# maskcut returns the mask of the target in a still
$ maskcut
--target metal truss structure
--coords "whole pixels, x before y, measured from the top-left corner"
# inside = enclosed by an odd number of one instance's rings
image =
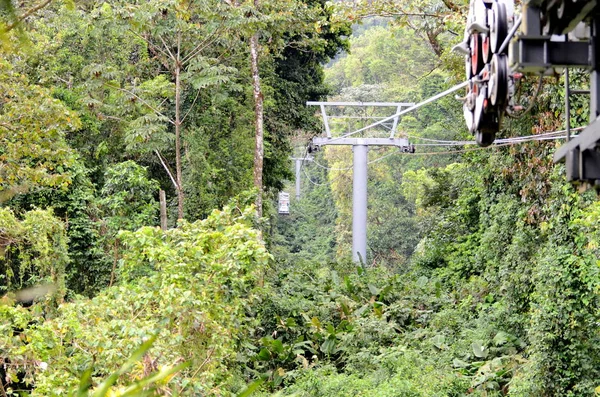
[[[324,125],[325,137],[314,137],[312,143],[316,148],[327,145],[341,145],[352,146],[353,154],[353,200],[352,253],[353,261],[357,263],[366,262],[367,258],[367,190],[368,152],[369,146],[395,146],[406,152],[414,152],[414,146],[410,145],[407,139],[396,137],[400,117],[403,111],[414,108],[415,104],[411,103],[383,102],[306,102],[310,106],[319,106]],[[350,128],[345,132],[338,135],[330,122],[335,119],[348,120],[379,120],[367,126],[358,128]],[[327,110],[332,107],[359,110],[363,114],[339,115],[330,115]],[[390,116],[382,116],[380,111],[388,107],[396,111]],[[367,113],[365,109],[375,108],[380,110],[377,115]],[[298,171],[298,161],[296,165]]]

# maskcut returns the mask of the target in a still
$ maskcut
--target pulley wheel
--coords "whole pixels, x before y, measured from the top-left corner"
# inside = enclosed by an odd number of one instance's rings
[[[480,146],[485,147],[490,145],[494,142],[496,133],[500,128],[498,114],[496,110],[488,107],[487,92],[487,88],[482,88],[477,98],[474,116],[474,124],[473,128],[476,142]]]
[[[483,69],[484,65],[482,53],[482,47],[481,38],[479,33],[473,33],[470,38],[471,58],[471,63],[472,69],[471,67],[472,75],[474,76],[478,75],[481,70]]]
[[[509,82],[508,77],[508,64],[506,55],[500,54],[494,54],[492,58],[490,69],[489,96],[492,105],[499,108],[503,108],[506,104],[508,99]]]
[[[492,13],[490,27],[490,45],[491,49],[494,54],[498,53],[504,41],[508,35],[508,21],[506,9],[506,6],[502,3],[495,1],[492,6]],[[508,50],[505,48],[504,53]]]
[[[486,64],[490,62],[492,57],[492,52],[490,46],[490,37],[487,35],[481,34],[482,46],[482,54],[483,60]]]
[[[547,21],[545,25],[543,30],[543,34],[548,35],[557,34],[561,34],[564,29],[566,25],[565,21],[558,15],[561,11],[565,13],[569,11],[565,7],[559,10],[561,1],[557,0],[548,4],[547,9]]]
[[[484,114],[484,102],[486,98],[487,94],[487,88],[481,89],[476,98],[475,103],[474,116],[474,120],[472,132],[474,132],[478,130],[482,119]]]
[[[488,132],[476,131],[475,136],[475,140],[477,144],[481,147],[487,147],[491,145],[495,140],[495,132]]]
[[[569,24],[565,21],[569,21],[582,11],[582,9],[586,5],[576,4],[579,2],[576,0],[563,0],[556,6],[556,15],[559,21],[563,21],[559,27],[560,31],[564,32],[569,26]]]
[[[567,0],[562,0],[557,6],[556,12],[557,16],[559,19],[563,19],[565,17],[567,4]]]
[[[487,112],[484,112],[482,117],[479,122],[478,131],[482,133],[495,136],[495,134],[499,131],[500,127],[500,121],[498,113],[496,109],[491,109]]]

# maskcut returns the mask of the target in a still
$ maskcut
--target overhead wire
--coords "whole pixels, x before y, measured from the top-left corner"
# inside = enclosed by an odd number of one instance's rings
[[[308,173],[306,172],[306,168],[303,168],[303,172],[307,178],[310,183],[316,186],[323,186],[327,184],[328,183],[318,183],[312,180],[312,179]]]
[[[562,139],[559,135],[568,132],[565,130],[556,130],[558,131],[545,132],[545,133],[513,137],[496,139],[495,144],[501,143],[524,142],[540,140],[548,140],[545,138]],[[476,141],[461,141],[443,140],[427,138],[411,135],[406,135],[408,138],[416,140],[422,140],[426,142],[432,142],[430,143],[414,143],[413,146],[452,146],[475,145]],[[581,131],[586,127],[571,128],[572,131]]]
[[[382,160],[393,155],[399,154],[422,155],[435,155],[452,154],[483,150],[529,142],[562,139],[568,138],[567,136],[559,135],[567,130],[562,130],[533,135],[498,139],[497,139],[494,144],[487,147],[468,148],[449,151],[421,152],[411,153],[399,150],[392,152],[370,161],[366,164],[371,164]],[[343,139],[379,125],[386,126],[385,123],[395,119],[402,115],[417,109],[425,105],[433,102],[468,85],[469,81],[465,81],[451,88],[386,118],[382,118],[378,121],[349,133],[344,134],[339,137],[331,139],[330,142]],[[473,141],[462,141],[440,140],[419,137],[407,135],[407,137],[432,143],[414,144],[412,146],[464,146],[477,144]],[[520,118],[531,110],[541,90],[543,83],[543,79],[541,76],[533,99],[528,108],[518,114],[508,114],[512,118]],[[501,46],[499,52],[504,50],[518,29],[523,19],[519,17],[515,22]],[[348,171],[354,167],[341,168],[327,167],[314,160],[312,162],[317,166],[326,170]],[[304,168],[304,172],[310,182],[316,185],[320,186],[325,184],[319,184],[313,181]],[[572,131],[580,130],[584,128],[577,128]]]
[[[401,154],[412,155],[436,155],[462,153],[472,151],[489,149],[523,143],[538,141],[542,141],[562,139],[566,139],[566,135],[559,135],[565,133],[567,130],[557,130],[538,134],[497,139],[493,145],[486,147],[481,147],[470,149],[460,149],[449,151],[421,152],[410,153],[399,150],[389,153],[368,162],[367,164],[375,163],[393,155]],[[408,138],[422,140],[432,143],[418,143],[412,144],[413,146],[430,147],[444,147],[461,146],[476,145],[475,141],[462,141],[440,140],[407,135]],[[353,168],[353,166],[343,168],[327,167],[314,160],[311,162],[321,168],[326,170],[341,171],[347,171]],[[304,174],[308,177],[310,182],[318,186],[325,185],[314,182],[304,169]],[[582,131],[585,127],[572,128],[572,131]]]
[[[448,89],[414,105],[396,113],[396,114],[382,119],[376,122],[349,133],[344,134],[339,137],[331,139],[330,142],[349,137],[358,133],[385,123],[396,118],[419,108],[433,102],[458,90],[465,87],[469,84],[469,81],[465,81]],[[523,19],[520,16],[515,22],[510,31],[509,31],[498,52],[502,53],[518,29]]]
[[[506,143],[502,144],[494,145],[486,147],[480,147],[464,149],[460,149],[449,151],[422,152],[409,153],[398,150],[380,157],[367,163],[369,164],[381,161],[386,158],[391,156],[400,154],[400,155],[404,154],[409,155],[423,156],[430,155],[439,155],[454,154],[475,151],[488,149],[505,146],[513,145],[513,143]]]
[[[470,152],[520,144],[529,142],[544,141],[562,139],[566,139],[567,135],[556,135],[559,134],[564,134],[567,130],[558,130],[535,135],[531,135],[502,139],[497,139],[494,144],[486,147],[481,147],[460,149],[443,151],[407,153],[399,149],[370,161],[367,164],[375,163],[389,157],[400,154],[421,156],[454,154]],[[469,141],[454,141],[457,143],[452,143],[452,141],[444,141],[448,143],[432,144],[413,144],[416,146],[440,146],[444,147],[451,146],[463,146],[476,144],[475,142]],[[586,127],[579,127],[573,130],[581,131]]]
[[[386,154],[367,162],[367,164],[373,164],[395,155],[431,156],[438,155],[449,155],[472,152],[510,146],[529,142],[566,139],[567,135],[558,135],[564,134],[567,130],[558,130],[535,135],[515,137],[496,140],[494,144],[487,147],[481,147],[457,149],[453,150],[424,152],[419,152],[411,153],[403,151],[399,148],[395,151]],[[417,144],[413,144],[416,146],[436,146],[440,147],[457,146],[464,146],[476,144],[474,141],[445,141],[439,140],[443,143]],[[331,183],[341,177],[348,175],[344,171],[334,178],[323,183],[315,182],[307,172],[305,168],[301,167],[308,181],[315,186],[324,186]],[[329,170],[348,171],[354,167],[352,166],[345,168],[337,168],[327,167],[313,160],[314,164],[324,169]],[[572,130],[581,131],[586,127],[579,127]],[[436,141],[433,139],[421,138],[428,141]]]
[[[380,120],[371,124],[349,133],[344,134],[341,136],[336,138],[332,138],[329,142],[333,142],[340,139],[343,139],[358,133],[385,123],[407,113],[411,112],[423,106],[433,102],[462,88],[463,88],[470,83],[466,81],[452,87],[449,89],[433,96],[421,102],[416,104],[393,115]]]
[[[325,166],[319,163],[315,160],[313,160],[312,163],[313,163],[319,167],[325,169],[325,170],[342,171],[346,171],[353,168],[352,166],[344,168],[338,168]]]
[[[314,181],[306,171],[306,169],[303,169],[303,171],[305,175],[310,183],[316,186],[324,186],[330,184],[334,181],[338,179],[343,176],[345,176],[348,174],[346,173],[340,173],[340,174],[324,183],[319,183]]]

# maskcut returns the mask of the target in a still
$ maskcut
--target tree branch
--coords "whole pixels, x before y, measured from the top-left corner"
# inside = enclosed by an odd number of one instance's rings
[[[456,12],[460,11],[460,9],[456,4],[449,0],[442,0],[442,1],[446,6],[448,9],[454,12]]]
[[[183,123],[190,113],[194,106],[198,98],[201,91],[201,89],[198,89],[195,97],[190,107],[184,116],[181,121],[181,123]]]
[[[176,62],[177,61],[175,57],[168,47],[166,43],[162,37],[162,36],[158,35],[160,36],[158,36],[162,43],[165,49],[166,49],[170,56],[172,60]]]
[[[47,6],[52,0],[46,0],[41,3],[37,5],[26,11],[23,15],[19,16],[16,20],[5,28],[4,32],[7,32],[13,29],[17,26],[27,18],[34,14],[34,13]]]
[[[133,96],[137,99],[139,100],[146,106],[157,114],[164,118],[170,123],[175,126],[175,122],[171,119],[165,115],[142,98],[136,94],[129,90],[116,86],[106,83],[104,83],[105,86],[110,87],[129,94]]]
[[[161,155],[159,151],[155,149],[154,151],[161,163],[161,164],[167,173],[176,190],[180,189],[179,188],[177,183],[170,169]]]
[[[223,20],[221,20],[220,25],[200,43],[193,49],[190,52],[182,61],[182,64],[186,64],[188,62],[196,56],[209,45],[213,43],[217,39],[211,40],[216,34],[220,32],[220,29],[223,25]]]
[[[3,384],[4,380],[5,379],[0,378],[0,392],[2,396],[3,397],[8,397]]]
[[[416,13],[394,12],[390,12],[385,11],[377,13],[372,13],[358,16],[359,19],[362,19],[372,17],[394,17],[405,16],[410,17],[408,16],[421,17],[430,17],[434,18],[443,19],[445,16],[441,14],[423,13]]]
[[[152,43],[148,38],[141,35],[137,33],[134,30],[130,29],[128,31],[137,37],[143,40],[151,47],[156,51],[162,53],[165,57],[169,58],[170,56],[159,47]],[[160,62],[164,64],[165,66],[165,62]]]
[[[420,81],[425,78],[432,74],[432,73],[442,65],[441,61],[440,63],[439,63],[435,66],[428,72],[420,76],[417,80]]]
[[[13,127],[10,125],[6,123],[0,123],[0,127],[2,127],[12,132],[16,132],[17,130]]]

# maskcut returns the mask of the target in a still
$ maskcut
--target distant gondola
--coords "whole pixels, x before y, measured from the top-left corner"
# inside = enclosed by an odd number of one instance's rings
[[[290,201],[289,197],[289,193],[285,192],[280,192],[279,194],[278,207],[278,213],[281,214],[289,215],[289,205]]]

